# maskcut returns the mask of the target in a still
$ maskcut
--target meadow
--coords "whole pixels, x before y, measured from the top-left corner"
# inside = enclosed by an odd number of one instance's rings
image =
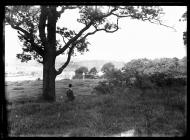
[[[115,89],[112,94],[97,94],[94,88],[100,80],[94,79],[79,80],[75,79],[76,80],[62,80],[56,81],[56,102],[50,103],[44,101],[40,98],[42,93],[42,80],[36,81],[6,82],[7,111],[8,115],[8,124],[9,136],[33,136],[78,137],[88,136],[93,137],[110,137],[128,136],[160,136],[164,137],[183,136],[186,134],[186,86],[157,89],[151,89],[147,90],[142,94],[142,90],[135,88]],[[73,83],[73,90],[76,97],[75,101],[67,103],[65,101],[66,97],[65,92],[69,83]]]

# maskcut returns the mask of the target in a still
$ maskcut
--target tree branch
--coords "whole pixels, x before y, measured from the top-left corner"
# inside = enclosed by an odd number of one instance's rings
[[[66,61],[58,70],[57,72],[56,70],[56,75],[58,75],[62,73],[62,72],[66,67],[69,63],[71,59],[71,55],[73,50],[75,46],[76,45],[72,45],[69,49],[68,56]]]
[[[82,33],[86,31],[93,23],[93,21],[92,21],[86,26],[77,34],[66,43],[65,46],[56,52],[56,56],[60,55],[62,53],[75,41],[82,35]]]
[[[115,8],[114,8],[109,12],[106,14],[101,16],[100,18],[104,18],[109,16],[113,14],[113,12],[117,10],[116,6]]]
[[[81,36],[83,32],[87,30],[93,23],[94,21],[93,20],[83,28],[79,33],[74,36],[76,37],[74,37],[67,42],[64,47],[59,50],[56,52],[56,56],[60,55],[62,53],[75,41]],[[110,16],[113,12],[117,10],[117,8],[113,8],[110,12],[102,16],[101,18],[104,18]],[[118,29],[114,31],[109,31],[104,29],[106,32],[112,33],[118,30]],[[99,29],[96,31],[100,31],[103,30],[103,29]]]
[[[65,63],[60,67],[56,73],[57,75],[61,74],[64,69],[69,63],[71,58],[71,54],[74,48],[77,43],[77,42],[76,40],[75,44],[72,45],[72,47],[70,47],[67,59]],[[92,32],[87,33],[84,37],[80,38],[82,39],[85,39],[87,36],[95,34],[98,30],[99,31],[103,30],[107,32],[112,33],[118,30],[119,29],[118,26],[118,18],[117,21],[117,27],[114,31],[110,31],[105,29],[97,29],[96,27],[96,30]],[[64,50],[68,49],[66,48],[66,46]]]
[[[18,30],[22,32],[27,36],[31,35],[28,33],[30,32],[28,32],[22,28],[18,26],[16,26],[12,24],[9,23],[13,29],[14,29]]]
[[[146,20],[154,24],[156,24],[158,23],[154,22],[152,21],[155,20],[159,23],[158,24],[172,29],[175,31],[176,31],[176,29],[170,26],[163,24],[162,24],[160,20],[155,18],[155,16],[149,17],[146,16],[139,18],[143,21],[147,21]],[[119,18],[128,17],[138,18],[137,19],[140,17],[136,17],[135,15],[128,14],[130,15],[118,15],[114,13],[111,14]]]
[[[118,15],[114,13],[111,14],[118,17],[118,18],[129,17],[132,15]]]
[[[160,25],[173,29],[176,33],[177,30],[176,29],[170,26],[163,24],[162,24],[160,20],[157,20],[155,19],[158,23]],[[154,22],[149,19],[147,20],[152,23],[157,24],[157,23]]]
[[[17,23],[15,26],[13,22],[9,21],[8,20],[8,24],[14,29],[18,30],[18,32],[24,39],[30,43],[31,43],[31,46],[33,50],[37,52],[37,53],[43,57],[44,55],[44,50],[37,45],[34,41],[33,35],[31,31],[29,34],[29,32],[22,28],[18,26],[17,27]],[[19,33],[21,32],[24,34]]]
[[[62,6],[61,10],[59,11],[58,12],[59,15],[63,13],[64,13],[65,10],[70,9],[75,9],[79,7],[77,6]]]
[[[65,43],[66,45],[66,42],[64,38],[64,36],[62,36],[64,44]]]
[[[58,31],[55,32],[60,35],[62,38],[64,43],[66,44],[66,42],[64,38],[67,38],[63,36],[65,35],[60,34],[60,32]],[[69,40],[68,37],[67,39]]]
[[[96,33],[98,30],[95,30],[95,31],[87,33],[84,37],[81,38],[84,39],[88,36]]]
[[[40,55],[43,57],[44,55],[44,51],[35,43],[34,42],[33,37],[30,35],[26,35],[28,36],[21,34],[18,30],[18,32],[25,40],[31,44],[31,49],[35,51]]]
[[[117,20],[116,29],[112,31],[105,29],[107,28],[97,29],[98,28],[94,26],[96,29],[96,31],[104,31],[108,33],[112,33],[116,32],[119,28],[118,26],[120,25],[118,25],[119,19],[118,17]]]
[[[43,64],[43,59],[42,61],[38,60],[37,61],[42,64]]]
[[[39,35],[42,42],[43,46],[46,46],[46,43],[47,39],[45,34],[45,30],[47,17],[47,10],[45,6],[41,6],[41,12],[39,20]]]

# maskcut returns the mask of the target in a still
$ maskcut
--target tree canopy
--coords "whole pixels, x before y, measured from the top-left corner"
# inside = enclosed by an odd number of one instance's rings
[[[136,59],[129,62],[125,64],[126,65],[122,68],[124,72],[125,73],[130,77],[132,77],[136,75],[136,74],[145,75],[150,75],[148,76],[155,74],[164,73],[168,77],[185,76],[186,74],[186,57],[182,58],[184,59],[180,59],[173,57],[175,58],[164,58],[151,60],[147,59]]]
[[[88,68],[83,66],[75,70],[75,74],[78,75],[82,75],[83,73],[87,73],[88,72]]]
[[[97,74],[97,70],[96,67],[94,67],[90,69],[89,74],[97,75],[95,74]]]
[[[101,69],[101,71],[105,72],[103,73],[109,73],[107,72],[111,71],[115,69],[114,63],[113,65],[110,61],[109,63],[104,64]]]

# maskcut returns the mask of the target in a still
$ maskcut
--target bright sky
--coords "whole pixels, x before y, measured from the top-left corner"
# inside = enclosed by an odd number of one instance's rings
[[[90,51],[85,53],[84,55],[79,55],[72,58],[73,61],[82,60],[110,60],[123,61],[127,62],[133,59],[144,58],[148,58],[150,59],[166,57],[173,58],[171,57],[183,58],[186,54],[186,48],[183,43],[183,32],[186,28],[186,22],[178,22],[184,12],[186,11],[186,6],[164,6],[164,10],[165,14],[164,19],[164,23],[175,28],[177,31],[171,29],[163,26],[152,24],[152,23],[129,19],[123,19],[119,22],[120,30],[112,34],[103,32],[103,31],[99,32],[94,35],[88,37],[88,41],[92,44],[89,47]],[[17,32],[9,27],[5,27],[5,58],[6,64],[16,59],[16,54],[21,52],[21,44],[18,39]],[[64,19],[62,17],[57,25],[62,25],[62,23],[66,23],[64,25],[73,29],[78,29],[82,27],[76,24],[76,19],[78,15],[73,13],[69,13],[69,9],[65,14]],[[67,23],[64,22],[67,21]]]

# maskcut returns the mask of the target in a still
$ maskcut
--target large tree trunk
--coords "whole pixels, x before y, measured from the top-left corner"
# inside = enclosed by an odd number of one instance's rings
[[[45,100],[51,101],[55,101],[56,98],[55,93],[55,84],[56,72],[55,67],[56,49],[56,17],[57,19],[56,12],[56,7],[54,6],[50,7],[49,8],[47,22],[47,45],[45,48],[45,55],[43,59],[43,96]]]
[[[47,60],[44,64],[43,67],[43,98],[46,100],[51,101],[55,101],[56,98],[55,93],[55,79],[56,77],[54,67],[55,66],[51,66],[54,64],[49,63],[51,62]]]

